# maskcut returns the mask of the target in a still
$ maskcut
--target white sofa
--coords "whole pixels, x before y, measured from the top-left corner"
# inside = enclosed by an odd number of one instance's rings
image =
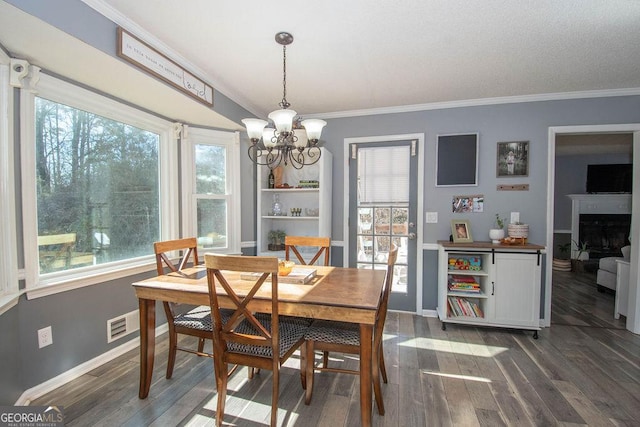
[[[630,246],[626,246],[621,249],[623,257],[607,257],[599,259],[599,268],[597,272],[597,277],[596,282],[598,286],[598,290],[602,292],[606,288],[616,291],[616,283],[617,267],[616,260],[621,259],[628,261],[630,256]]]

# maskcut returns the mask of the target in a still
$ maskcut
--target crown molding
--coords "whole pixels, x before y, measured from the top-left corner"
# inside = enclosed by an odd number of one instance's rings
[[[348,110],[336,112],[323,113],[305,114],[305,117],[312,118],[322,118],[327,119],[389,114],[403,113],[434,110],[504,104],[549,101],[594,98],[628,96],[640,95],[640,88],[625,88],[621,89],[599,90],[555,93],[486,98],[419,104],[401,106],[354,110]]]

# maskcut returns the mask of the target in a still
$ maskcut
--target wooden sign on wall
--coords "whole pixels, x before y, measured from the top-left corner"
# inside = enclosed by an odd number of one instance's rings
[[[118,26],[117,33],[117,55],[132,64],[161,79],[181,91],[193,97],[199,101],[211,107],[213,106],[213,88],[187,71],[177,64],[144,42],[133,35],[127,32],[122,28]]]

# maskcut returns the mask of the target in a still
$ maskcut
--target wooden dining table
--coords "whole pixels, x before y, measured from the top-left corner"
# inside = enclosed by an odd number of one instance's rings
[[[360,395],[361,425],[371,426],[372,406],[372,378],[373,330],[378,306],[385,277],[385,270],[314,266],[297,266],[295,267],[316,269],[315,277],[307,283],[278,283],[278,309],[280,314],[316,319],[335,320],[359,324],[360,334]],[[209,305],[207,281],[204,266],[197,266],[183,270],[133,283],[139,303],[140,319],[140,375],[139,398],[145,399],[150,391],[155,353],[156,301],[162,301],[198,305]],[[271,283],[265,283],[248,306],[251,311],[267,313],[271,311]],[[229,282],[240,297],[246,295],[254,282],[242,279],[238,274]],[[220,286],[218,293],[221,306],[229,308],[234,307]]]

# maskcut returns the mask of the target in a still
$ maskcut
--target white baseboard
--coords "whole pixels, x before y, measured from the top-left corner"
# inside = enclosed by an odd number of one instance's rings
[[[420,313],[413,312],[400,310],[393,310],[389,309],[390,312],[403,313],[411,314],[420,315],[423,317],[438,317],[437,312],[436,310],[424,310]]]
[[[106,363],[139,346],[140,343],[139,338],[135,338],[113,349],[75,367],[47,381],[25,391],[15,403],[16,406],[28,406],[34,400],[77,378]],[[168,331],[168,326],[166,323],[156,328],[155,333],[156,337]]]

